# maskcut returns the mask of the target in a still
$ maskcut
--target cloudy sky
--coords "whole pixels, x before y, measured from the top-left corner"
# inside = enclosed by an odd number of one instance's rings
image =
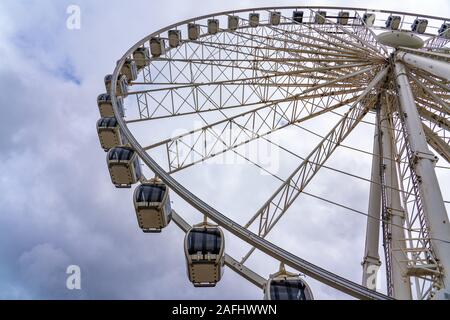
[[[137,0],[123,1],[97,0],[93,1],[1,0],[0,5],[0,122],[1,171],[0,178],[0,299],[77,299],[81,298],[150,299],[261,299],[262,292],[229,270],[215,289],[194,289],[187,279],[182,248],[183,233],[172,224],[160,235],[143,234],[138,228],[131,201],[131,190],[118,190],[113,187],[105,164],[105,155],[99,146],[95,125],[98,115],[96,96],[104,90],[103,76],[113,71],[116,62],[130,46],[151,32],[178,21],[205,14],[239,8],[276,5],[304,5],[311,4],[355,6],[418,12],[431,15],[450,16],[449,0],[433,1],[295,1],[243,0],[237,1],[171,0],[159,1]],[[300,196],[301,206],[294,207],[302,216],[293,214],[282,221],[269,239],[298,255],[355,281],[360,281],[364,238],[365,219],[317,201]],[[176,176],[203,199],[224,210],[240,222],[246,221],[241,214],[255,211],[280,183],[247,165],[222,168],[214,163],[181,172]],[[351,194],[336,185],[346,183],[346,178],[330,173],[317,175],[317,184],[309,189],[318,194],[331,194],[332,198],[363,211],[367,210],[368,185],[352,180],[355,186]],[[371,159],[339,149],[329,164],[368,177]],[[256,254],[249,261],[253,269],[265,276],[276,271],[277,263],[261,254]],[[82,290],[66,290],[66,267],[73,264],[80,266]],[[81,30],[66,29],[66,9],[71,3],[81,7]],[[320,299],[348,297],[310,279],[315,296]],[[174,207],[192,223],[202,217],[174,195]],[[229,235],[229,247],[231,255],[240,258],[247,248]],[[357,131],[347,142],[370,151],[370,141],[360,141]],[[280,175],[286,176],[298,160],[286,158]],[[299,133],[298,129],[285,132],[279,139],[295,140]],[[245,185],[241,182],[257,180],[262,183]],[[360,133],[366,132],[367,128],[362,127]]]

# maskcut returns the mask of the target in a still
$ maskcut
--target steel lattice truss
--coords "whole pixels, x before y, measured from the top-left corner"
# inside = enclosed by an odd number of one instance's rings
[[[379,154],[372,155],[380,165],[374,174],[380,179],[380,195],[379,225],[382,229],[387,277],[387,295],[400,298],[396,282],[400,276],[412,282],[413,293],[411,297],[422,299],[431,298],[446,285],[449,276],[442,250],[435,247],[441,239],[433,239],[430,232],[430,205],[423,187],[422,161],[430,161],[449,164],[450,156],[450,114],[449,110],[450,86],[447,68],[439,74],[420,66],[414,57],[420,57],[428,61],[450,65],[448,38],[438,35],[436,29],[444,22],[445,18],[427,17],[430,27],[421,35],[426,45],[421,50],[401,48],[396,51],[377,42],[377,34],[385,30],[384,21],[378,19],[369,27],[363,17],[370,11],[364,9],[324,7],[284,7],[244,10],[201,17],[170,26],[150,35],[131,48],[119,62],[114,74],[112,89],[114,96],[117,77],[126,58],[132,59],[132,52],[139,47],[150,48],[153,38],[166,41],[165,51],[159,56],[152,56],[148,65],[141,70],[138,79],[131,81],[125,99],[127,118],[118,117],[123,132],[144,163],[172,189],[201,212],[254,247],[240,262],[227,255],[227,265],[253,283],[262,286],[261,278],[243,264],[256,248],[290,266],[339,290],[359,298],[383,299],[387,297],[338,276],[275,247],[265,239],[314,177],[357,125],[367,119],[367,113],[378,114],[374,125],[381,134],[378,140]],[[328,114],[340,115],[340,119],[329,132],[321,134],[322,139],[306,158],[302,158],[295,169],[249,219],[243,227],[233,222],[186,190],[170,175],[228,152],[239,154],[239,147],[261,139],[271,142],[271,134]],[[152,143],[135,140],[132,127],[161,120],[181,121],[194,116],[202,124],[195,129]],[[427,144],[438,156],[418,150],[414,131],[404,98],[408,92],[412,93],[414,106]],[[401,29],[406,30],[419,15],[413,14],[377,11],[378,16],[402,15]],[[199,24],[199,39],[190,40],[185,31],[188,22]],[[182,30],[177,46],[170,47],[167,30]],[[219,18],[220,28],[216,34],[208,33],[208,18]],[[167,162],[159,165],[150,156],[148,151],[158,151],[166,156]],[[236,30],[227,29],[226,23],[228,16],[239,16],[239,24]],[[247,17],[250,12],[260,13],[259,25],[252,28]],[[280,24],[269,22],[269,12],[281,12]],[[293,9],[305,11],[302,22],[292,20]],[[342,10],[350,13],[346,24],[338,18]],[[181,216],[175,215],[176,223],[185,230],[186,225]],[[407,76],[408,90],[397,81]],[[397,64],[401,64],[406,70],[399,73]],[[385,144],[390,135],[390,148]],[[114,97],[115,112],[119,115]]]

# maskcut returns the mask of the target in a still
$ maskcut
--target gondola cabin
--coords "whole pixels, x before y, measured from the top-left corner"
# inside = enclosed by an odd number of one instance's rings
[[[164,54],[165,54],[165,40],[160,38],[161,37],[152,37],[150,40],[150,51],[152,56],[157,58]]]
[[[393,30],[398,30],[401,22],[401,17],[399,16],[395,16],[391,15],[391,17],[390,15],[386,21],[386,28]]]
[[[181,43],[181,30],[169,30],[168,32],[169,46],[172,48],[174,48],[178,47]]]
[[[99,110],[100,115],[102,118],[115,117],[111,98],[110,94],[104,93],[105,94],[100,94],[97,99],[97,103]],[[121,97],[117,97],[116,99],[119,111],[121,117],[124,117],[124,113],[123,100]]]
[[[412,25],[411,24],[411,29],[412,31],[420,34],[424,34],[427,28],[428,24],[428,20],[424,19],[415,19]]]
[[[318,24],[325,24],[326,20],[326,18],[327,12],[325,11],[318,11],[315,15],[315,23]]]
[[[133,184],[137,182],[141,177],[141,169],[139,159],[135,151],[128,147],[116,147],[109,150],[107,154],[107,163],[108,167],[111,177],[112,183],[118,188],[129,188]]]
[[[438,31],[439,36],[444,37],[448,39],[450,39],[450,23],[443,23]]]
[[[208,33],[212,35],[218,33],[219,29],[219,20],[217,19],[208,19],[207,23],[208,27]]]
[[[189,23],[187,27],[188,31],[188,38],[193,41],[198,40],[198,39],[200,35],[200,25],[193,23]]]
[[[294,23],[302,23],[303,21],[304,12],[302,11],[293,11],[292,19]]]
[[[374,25],[376,16],[372,13],[365,13],[363,16],[363,23],[368,27],[372,27]]]
[[[128,90],[128,81],[126,76],[122,74],[120,74],[117,80],[116,85],[116,95],[121,96],[127,96]],[[111,93],[112,77],[114,76],[110,74],[105,76],[104,80],[105,86],[107,93]]]
[[[264,288],[264,300],[313,300],[312,291],[308,285],[300,276],[283,271],[270,276]]]
[[[100,142],[102,148],[106,151],[114,147],[126,144],[125,140],[127,139],[122,135],[121,130],[115,117],[108,117],[106,118],[102,118],[97,121],[97,130]]]
[[[228,30],[232,31],[236,31],[238,29],[239,23],[239,17],[237,16],[228,16]]]
[[[129,58],[125,60],[121,70],[121,73],[126,76],[127,81],[130,82],[136,80],[138,76],[138,72],[136,64],[134,60]]]
[[[281,12],[277,11],[279,12],[270,12],[269,17],[270,24],[275,26],[280,24],[281,20]]]
[[[257,27],[259,25],[260,17],[259,13],[250,13],[249,16],[249,23],[250,27]]]
[[[349,20],[350,15],[348,11],[340,11],[338,15],[337,22],[341,25],[347,25]]]
[[[136,64],[136,66],[138,70],[139,71],[149,65],[150,61],[150,53],[148,48],[144,47],[138,47],[133,53],[133,58]]]
[[[134,200],[134,205],[139,226],[144,232],[148,233],[159,232],[168,225],[171,220],[172,214],[171,203],[170,205],[169,189],[163,182],[157,179],[153,179],[148,182],[142,183],[135,189],[133,198]]]
[[[215,286],[222,276],[225,262],[224,255],[225,241],[223,232],[218,226],[203,223],[194,226],[186,233],[184,246],[187,264],[187,268],[189,280],[197,287],[211,287]]]

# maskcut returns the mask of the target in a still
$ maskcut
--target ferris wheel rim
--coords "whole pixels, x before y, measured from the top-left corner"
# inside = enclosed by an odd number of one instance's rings
[[[191,193],[159,165],[144,149],[131,133],[126,123],[122,117],[118,117],[118,122],[123,131],[124,135],[146,165],[163,181],[182,198],[195,208],[232,233],[236,235],[240,232],[240,238],[248,243],[256,246],[258,242],[263,244],[264,251],[274,258],[281,261],[282,252],[295,260],[312,265],[306,261],[282,249],[277,247],[272,243],[242,227]],[[117,102],[115,92],[117,77],[126,58],[136,49],[152,37],[166,31],[189,22],[210,17],[227,14],[257,10],[290,9],[300,8],[313,9],[327,8],[334,9],[344,9],[369,10],[368,9],[341,7],[295,6],[288,6],[286,7],[270,7],[234,10],[211,14],[190,19],[177,23],[161,29],[147,36],[137,43],[127,51],[119,61],[114,72],[112,79],[112,101],[114,110],[118,115]],[[379,299],[391,299],[388,296],[368,289],[358,284],[313,265],[323,271],[332,275],[331,278],[338,278],[345,283],[344,287],[341,287],[335,283],[328,281],[329,285],[333,287],[340,287],[341,291],[360,298]],[[317,275],[303,267],[299,268],[297,264],[296,269],[317,278]],[[273,254],[267,247],[277,248],[277,254]],[[287,265],[293,265],[288,262]],[[326,283],[327,281],[320,281]]]
[[[342,292],[352,295],[359,298],[380,299],[390,299],[390,297],[378,292],[371,290],[310,263],[286,251],[236,223],[191,193],[165,170],[150,156],[139,142],[135,139],[126,122],[121,116],[117,117],[118,123],[128,141],[145,164],[156,174],[175,192],[189,204],[241,239],[255,247],[262,244],[263,252],[280,261],[287,258],[292,259],[288,265],[317,279],[321,282],[331,286]],[[128,50],[118,62],[115,69],[112,77],[111,90],[111,96],[113,108],[116,115],[120,114],[117,101],[116,90],[117,78],[125,61],[137,48],[141,46],[152,37],[159,35],[164,32],[193,21],[225,15],[245,12],[290,9],[310,9],[313,13],[313,9],[355,10],[369,12],[378,12],[413,16],[417,16],[441,20],[448,20],[446,18],[395,11],[360,8],[329,6],[280,6],[278,7],[267,7],[233,10],[205,15],[185,20],[160,29],[145,37]],[[321,272],[308,270],[311,266],[322,270],[325,274],[317,275]],[[339,280],[340,284],[333,283],[333,278]],[[272,251],[270,251],[275,248],[276,254]],[[227,31],[221,28],[220,31]]]

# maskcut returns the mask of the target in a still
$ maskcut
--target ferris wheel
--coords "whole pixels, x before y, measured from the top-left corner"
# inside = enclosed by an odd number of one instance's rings
[[[450,224],[436,170],[438,166],[448,169],[450,158],[450,48],[450,19],[403,12],[335,7],[271,7],[222,12],[183,21],[154,32],[131,47],[118,62],[113,74],[105,77],[106,92],[97,98],[101,119],[96,123],[101,145],[107,153],[107,164],[114,186],[128,188],[136,184],[133,200],[139,227],[146,233],[159,233],[172,222],[186,232],[184,249],[189,280],[197,287],[214,286],[219,282],[225,269],[232,270],[263,290],[265,299],[311,300],[314,296],[304,275],[358,299],[450,299]],[[329,168],[327,161],[338,148],[359,148],[346,145],[346,137],[364,121],[374,127],[371,174],[366,218],[365,253],[361,252],[363,275],[361,285],[304,259],[267,240],[267,236],[322,169]],[[195,194],[177,180],[176,173],[196,167],[226,153],[232,153],[262,169],[279,181],[271,196],[248,216],[247,224],[238,223]],[[305,158],[297,154],[297,167],[286,177],[281,177],[239,152],[239,147],[262,140],[276,148],[288,149],[271,138],[273,134],[331,114],[339,118],[331,130],[315,132],[320,141]],[[261,276],[245,263],[254,251],[259,251],[278,261],[281,267],[269,275]],[[228,232],[253,247],[240,261],[226,251],[225,238]],[[152,128],[168,123],[185,128],[195,123],[195,128],[149,143]],[[199,212],[198,224],[189,225],[169,197],[174,193]],[[377,291],[372,280],[381,264],[381,255],[386,273],[386,292]],[[286,271],[286,265],[301,274]]]

